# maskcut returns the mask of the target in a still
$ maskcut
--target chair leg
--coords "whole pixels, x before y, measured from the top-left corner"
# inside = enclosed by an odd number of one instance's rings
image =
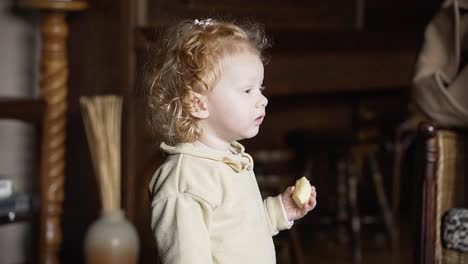
[[[348,166],[348,194],[349,214],[350,218],[349,220],[351,235],[352,259],[352,264],[358,264],[362,262],[362,254],[360,234],[361,230],[361,225],[358,206],[358,201],[357,197],[358,193],[357,188],[358,181],[356,169],[351,162]]]
[[[348,163],[343,159],[338,162],[337,181],[337,194],[336,217],[336,222],[338,227],[337,230],[337,238],[340,243],[344,243],[347,239],[347,230],[346,225],[348,218],[347,206],[348,202],[347,193],[347,169]]]
[[[368,160],[374,187],[376,193],[377,199],[387,233],[389,236],[392,248],[397,250],[397,232],[392,212],[389,206],[385,193],[382,174],[378,164],[375,151],[368,154]]]

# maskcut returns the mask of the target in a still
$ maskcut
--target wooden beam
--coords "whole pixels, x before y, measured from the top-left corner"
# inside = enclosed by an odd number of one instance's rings
[[[33,99],[5,98],[0,98],[0,119],[10,119],[21,120],[26,122],[30,122],[35,124],[39,124],[42,122],[42,118],[44,110],[44,102],[39,99]]]

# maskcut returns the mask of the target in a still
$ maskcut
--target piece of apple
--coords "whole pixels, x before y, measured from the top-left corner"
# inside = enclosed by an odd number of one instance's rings
[[[304,204],[309,200],[311,193],[311,186],[309,182],[305,176],[296,181],[295,185],[295,189],[293,193],[292,197],[296,204],[301,208],[303,208]]]

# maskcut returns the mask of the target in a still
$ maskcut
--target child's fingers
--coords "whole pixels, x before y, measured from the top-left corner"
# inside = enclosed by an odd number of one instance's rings
[[[308,204],[309,202],[309,204],[314,201],[316,201],[316,196],[312,195],[309,197]]]
[[[311,210],[312,202],[313,198],[311,197],[310,196],[309,200],[304,203],[301,209],[302,209],[302,212],[306,213]]]
[[[314,186],[312,186],[311,194],[308,201],[304,203],[304,204],[300,211],[302,216],[306,215],[308,212],[315,208],[316,204],[317,204],[316,197],[317,195],[316,190]]]
[[[312,199],[316,199],[317,195],[317,193],[315,187],[312,186],[311,194],[309,200]]]
[[[311,195],[311,197],[309,199],[308,203],[310,206],[312,210],[316,205],[317,203],[316,197],[315,195]]]
[[[310,196],[312,198],[316,198],[317,197],[317,193],[316,192],[312,192]]]
[[[287,187],[287,188],[285,192],[290,195],[292,195],[295,189],[295,186],[291,186]]]
[[[306,214],[313,209],[314,209],[316,203],[314,199],[312,202],[309,202],[305,204],[304,205],[302,209],[302,214],[304,215]]]
[[[317,201],[314,197],[314,199],[312,199],[310,203],[312,208],[312,209],[315,208],[316,204],[317,206]]]
[[[314,209],[315,205],[313,204],[306,203],[306,205],[305,203],[301,211],[302,216],[306,215],[309,212]]]

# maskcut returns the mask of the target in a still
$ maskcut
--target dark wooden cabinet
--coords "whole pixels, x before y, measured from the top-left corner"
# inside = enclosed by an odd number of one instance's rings
[[[396,1],[384,0],[330,0],[326,1],[282,0],[257,0],[253,1],[243,0],[227,0],[223,1],[207,0],[155,0],[148,1],[147,8],[148,25],[157,26],[170,24],[180,19],[209,18],[229,18],[237,20],[253,19],[275,30],[289,30],[336,31],[374,30],[379,31],[406,31],[423,27],[442,2],[438,0],[412,0],[408,1],[400,0]]]

